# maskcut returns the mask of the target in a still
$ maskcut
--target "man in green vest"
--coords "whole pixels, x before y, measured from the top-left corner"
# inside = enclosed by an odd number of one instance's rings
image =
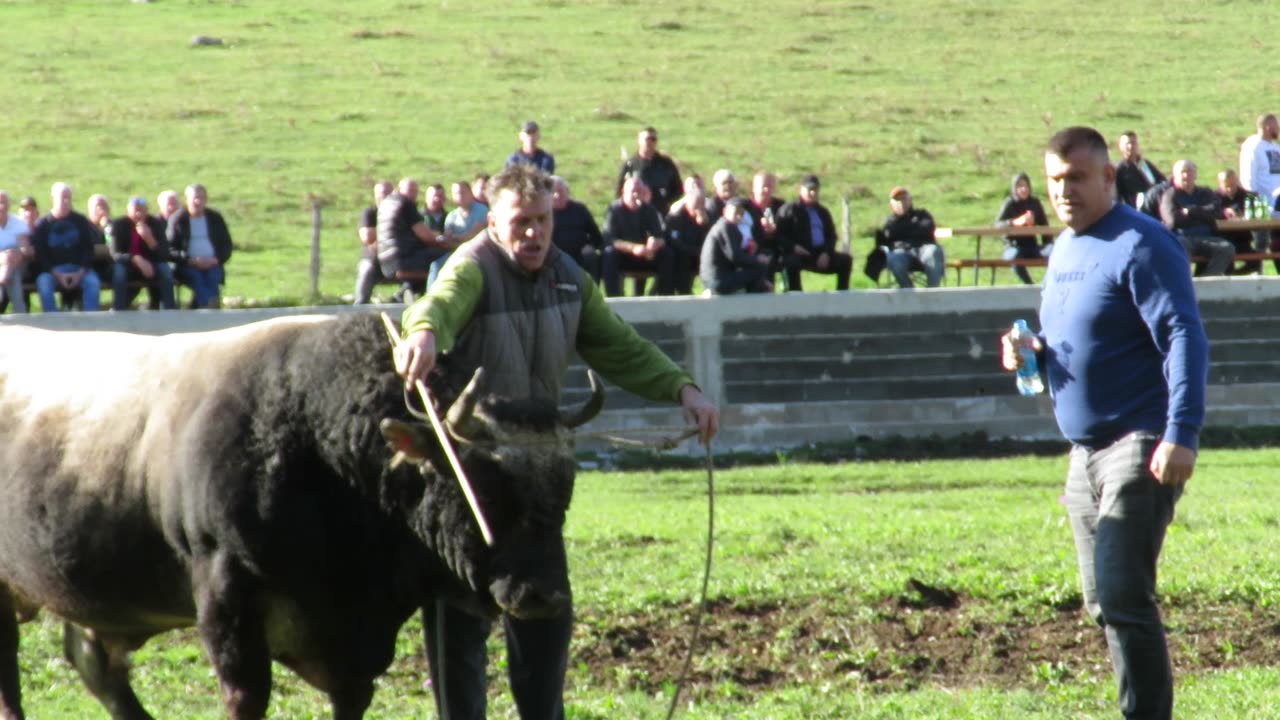
[[[701,442],[708,443],[718,430],[719,412],[682,369],[609,309],[599,288],[574,260],[553,246],[553,182],[535,166],[516,163],[490,179],[486,194],[491,202],[486,231],[456,250],[424,297],[404,311],[402,322],[405,339],[396,354],[397,369],[409,385],[426,378],[439,353],[450,353],[468,378],[473,368],[484,367],[487,390],[509,397],[541,397],[559,402],[564,372],[573,353],[616,385],[650,400],[679,403],[688,422],[697,425]],[[439,713],[444,720],[483,720],[486,711],[486,642],[492,623],[470,615],[441,598],[424,605],[424,632]],[[524,620],[503,616],[512,692],[522,720],[563,720],[563,692],[572,626],[572,610],[559,618]]]

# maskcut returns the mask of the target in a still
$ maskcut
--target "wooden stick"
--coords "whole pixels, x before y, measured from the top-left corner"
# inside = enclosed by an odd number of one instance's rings
[[[495,544],[492,533],[454,449],[447,432],[430,399],[428,389],[421,380],[415,380],[415,386],[423,402],[424,407],[439,441],[454,471],[459,484],[473,513],[486,544],[491,547]],[[401,341],[398,332],[389,316],[384,311],[380,314],[394,350],[398,348]]]

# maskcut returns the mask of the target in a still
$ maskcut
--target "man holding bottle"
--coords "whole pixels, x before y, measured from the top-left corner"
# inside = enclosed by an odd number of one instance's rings
[[[1085,607],[1105,632],[1118,684],[1120,707],[1125,718],[1171,719],[1174,689],[1167,642],[1156,598],[1156,571],[1159,553],[1183,486],[1194,470],[1204,409],[1209,347],[1198,312],[1187,256],[1176,238],[1162,224],[1113,199],[1115,176],[1103,137],[1093,128],[1072,127],[1055,134],[1047,146],[1045,157],[1049,196],[1060,220],[1068,226],[1055,243],[1044,282],[1040,312],[1041,334],[1027,339],[1046,370],[1057,422],[1072,444],[1065,497],[1077,550]],[[1004,368],[1015,371],[1022,362],[1012,331],[1002,338]]]

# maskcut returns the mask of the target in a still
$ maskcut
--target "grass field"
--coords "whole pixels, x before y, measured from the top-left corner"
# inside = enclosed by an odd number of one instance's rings
[[[126,197],[202,181],[230,223],[238,248],[229,270],[227,295],[261,299],[307,299],[312,197],[325,201],[320,292],[329,297],[350,291],[357,252],[353,228],[374,179],[407,176],[444,183],[498,166],[515,145],[518,122],[534,117],[576,194],[602,213],[616,173],[620,146],[632,149],[637,128],[650,123],[687,172],[731,167],[742,177],[764,167],[779,172],[786,196],[806,171],[821,174],[828,204],[850,198],[855,256],[867,252],[866,230],[884,219],[888,187],[904,183],[944,226],[990,222],[1015,170],[1039,176],[1040,148],[1051,130],[1073,123],[1095,124],[1110,138],[1130,128],[1140,131],[1149,156],[1166,167],[1181,156],[1197,160],[1205,177],[1235,162],[1237,146],[1280,87],[1264,60],[1280,52],[1280,17],[1255,0],[1099,2],[930,0],[737,3],[616,0],[516,0],[500,3],[400,0],[223,0],[0,0],[0,22],[8,31],[0,188],[46,200],[53,181],[71,181],[80,207],[92,192],[105,192],[119,212]],[[196,34],[222,38],[221,47],[191,47]],[[972,241],[948,242],[948,253],[971,256]],[[825,279],[806,282],[808,288],[831,287]]]
[[[1070,532],[1058,501],[1066,459],[1019,457],[999,460],[785,465],[730,470],[717,473],[717,537],[709,613],[680,718],[800,720],[850,718],[1114,718],[1109,662],[1099,632],[1080,611]],[[705,479],[697,472],[581,474],[567,530],[578,619],[567,691],[570,718],[662,718],[683,659],[701,576],[706,522]],[[1209,450],[1180,505],[1162,557],[1161,591],[1178,680],[1178,718],[1280,718],[1280,607],[1280,552],[1273,541],[1280,512],[1266,499],[1280,451]],[[177,634],[154,641],[135,656],[135,685],[158,717],[220,718],[211,671],[192,635]],[[30,716],[48,719],[103,717],[61,660],[54,622],[47,619],[24,626],[22,655]],[[434,718],[415,621],[405,628],[391,673],[382,679],[371,718]],[[323,698],[278,668],[272,718],[326,717]],[[499,659],[494,658],[491,717],[514,717]]]

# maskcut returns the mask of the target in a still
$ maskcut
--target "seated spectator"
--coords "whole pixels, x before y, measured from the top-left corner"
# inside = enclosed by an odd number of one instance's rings
[[[41,217],[37,202],[33,196],[24,196],[19,204],[19,217],[25,221],[32,234]],[[28,283],[34,284],[36,273],[36,265],[34,261],[34,248],[28,243],[24,250],[26,257],[23,273],[23,279],[24,285]],[[29,294],[24,290],[26,305],[30,310],[31,304]]]
[[[643,181],[642,192],[651,194],[645,197],[644,202],[653,205],[660,217],[666,215],[674,201],[683,193],[683,183],[678,169],[672,158],[658,151],[658,132],[652,127],[645,127],[637,134],[637,152],[621,164],[615,187],[615,196],[623,196],[623,185],[628,178],[637,177]]]
[[[1227,168],[1217,174],[1217,192],[1223,208],[1223,216],[1229,219],[1246,218],[1248,204],[1258,201],[1257,195],[1245,189],[1241,183],[1235,170]],[[1237,255],[1244,253],[1263,252],[1268,247],[1269,233],[1266,229],[1255,231],[1234,231],[1218,233],[1222,237],[1232,243]],[[1229,274],[1238,275],[1261,273],[1261,261],[1245,261],[1232,269]]]
[[[167,225],[170,217],[178,210],[181,205],[178,193],[170,188],[159,193],[157,197],[157,217]]]
[[[451,184],[451,199],[455,206],[447,215],[443,224],[444,236],[457,245],[467,242],[487,228],[488,207],[475,201],[469,183],[462,181]],[[449,251],[431,263],[427,280],[427,288],[431,286],[444,264],[453,253]]]
[[[1220,199],[1215,192],[1197,185],[1197,166],[1192,161],[1183,159],[1175,163],[1172,170],[1171,187],[1160,196],[1161,221],[1177,235],[1190,256],[1205,258],[1205,262],[1197,264],[1196,276],[1224,275],[1234,262],[1235,252],[1231,243],[1216,236],[1216,221],[1224,216]]]
[[[534,165],[549,175],[554,174],[555,170],[555,161],[553,155],[539,148],[540,130],[538,123],[530,119],[523,124],[518,136],[520,143],[520,147],[510,155],[506,161],[507,166],[518,163],[522,163]]]
[[[422,213],[424,221],[428,228],[440,234],[445,234],[445,221],[447,214],[445,207],[446,196],[443,186],[438,183],[427,186]]]
[[[706,293],[717,295],[731,294],[744,291],[750,293],[769,293],[773,291],[773,285],[770,279],[771,256],[760,253],[756,243],[742,234],[741,227],[748,203],[745,199],[735,198],[726,203],[721,217],[711,228],[702,247],[700,262],[700,277]]]
[[[630,177],[624,183],[621,197],[607,208],[603,231],[604,249],[602,264],[602,279],[608,297],[622,297],[622,276],[625,271],[649,271],[655,274],[655,292],[660,295],[671,295],[673,290],[675,254],[663,239],[664,230],[661,216],[653,205],[644,202],[645,184],[639,177]]]
[[[569,185],[565,179],[559,176],[553,176],[553,229],[552,242],[559,250],[575,260],[592,279],[599,283],[601,275],[601,262],[603,251],[603,238],[597,223],[588,208],[582,203],[571,198]]]
[[[31,237],[37,269],[36,284],[43,312],[55,312],[59,310],[56,295],[63,294],[64,311],[70,303],[72,295],[78,291],[83,309],[87,311],[98,310],[100,303],[100,278],[93,269],[94,247],[99,234],[87,217],[72,210],[72,188],[64,182],[58,182],[51,187],[51,211],[40,219]]]
[[[0,189],[0,293],[3,297],[3,302],[12,304],[15,313],[28,313],[23,286],[23,274],[30,248],[30,230],[27,222],[15,214],[10,214],[10,197],[6,191]]]
[[[731,200],[738,197],[738,183],[733,173],[727,169],[720,169],[715,172],[712,179],[712,194],[706,199],[706,208],[709,216],[717,221],[722,216],[724,205]]]
[[[410,289],[420,294],[424,290],[430,264],[455,248],[455,244],[443,233],[443,217],[437,230],[429,227],[424,216],[416,207],[420,185],[411,177],[400,180],[397,191],[390,193],[377,207],[377,243],[379,263],[384,276],[404,283],[401,290]]]
[[[383,180],[378,182],[373,186],[374,204],[365,208],[361,214],[357,231],[361,247],[361,256],[358,262],[353,305],[368,304],[371,300],[373,289],[382,276],[377,255],[377,214],[379,204],[395,189],[391,182]]]
[[[1115,184],[1117,195],[1122,202],[1131,206],[1140,207],[1143,201],[1143,196],[1150,188],[1166,179],[1157,167],[1142,156],[1138,137],[1134,131],[1127,131],[1119,137],[1117,143],[1122,159],[1116,166],[1116,177]]]
[[[149,215],[146,200],[138,195],[128,201],[125,215],[108,224],[107,236],[113,262],[112,273],[113,310],[129,310],[138,290],[129,291],[130,281],[145,281],[151,301],[162,309],[176,309],[173,273],[168,261],[170,255],[166,235],[166,225],[157,217]]]
[[[490,203],[487,197],[487,185],[490,178],[490,174],[480,173],[473,179],[471,187],[473,196],[476,201],[488,207]]]
[[[687,295],[692,293],[693,279],[697,274],[704,241],[713,223],[705,207],[705,195],[695,175],[685,179],[683,197],[670,209],[665,222],[666,240],[675,253],[673,287],[675,294]]]
[[[111,221],[109,201],[104,194],[92,194],[89,199],[86,208],[86,215],[97,232],[95,243],[95,253],[94,269],[100,278],[110,278],[112,272],[110,254],[107,247],[106,232]]]
[[[34,231],[36,222],[38,222],[40,215],[36,199],[32,196],[24,196],[20,202],[19,207],[19,215],[27,224],[30,230]]]
[[[221,214],[207,206],[207,190],[202,184],[191,184],[184,190],[185,206],[174,213],[168,223],[166,235],[169,242],[177,278],[192,289],[195,308],[221,308],[221,287],[225,282],[225,266],[233,252],[233,243],[227,226]]]
[[[770,172],[760,170],[753,178],[750,202],[747,208],[748,218],[752,225],[751,236],[763,253],[772,257],[771,273],[783,272],[783,284],[785,289],[792,275],[798,273],[800,264],[799,258],[794,256],[788,244],[789,239],[778,235],[778,216],[785,201],[777,196],[777,176]]]
[[[1031,227],[1048,225],[1047,216],[1040,200],[1033,195],[1029,175],[1019,172],[1012,177],[1010,194],[1004,201],[998,212],[995,222],[996,227]],[[1005,236],[1004,260],[1041,258],[1049,255],[1052,249],[1053,235],[1040,235],[1038,243],[1036,236]],[[1023,284],[1033,284],[1026,266],[1014,266],[1014,272]]]
[[[782,246],[788,248],[795,262],[784,262],[788,291],[802,291],[801,270],[836,275],[837,290],[848,290],[852,268],[852,256],[837,250],[835,226],[831,213],[820,201],[820,182],[816,175],[810,174],[803,178],[798,189],[799,200],[784,204],[779,212],[779,234]]]
[[[913,207],[913,198],[905,187],[894,187],[890,194],[890,207],[892,212],[876,235],[876,246],[868,257],[864,272],[877,282],[882,268],[888,267],[900,288],[914,288],[910,273],[918,271],[925,273],[928,287],[939,287],[945,272],[945,255],[934,239],[936,225],[932,216],[925,209]]]

